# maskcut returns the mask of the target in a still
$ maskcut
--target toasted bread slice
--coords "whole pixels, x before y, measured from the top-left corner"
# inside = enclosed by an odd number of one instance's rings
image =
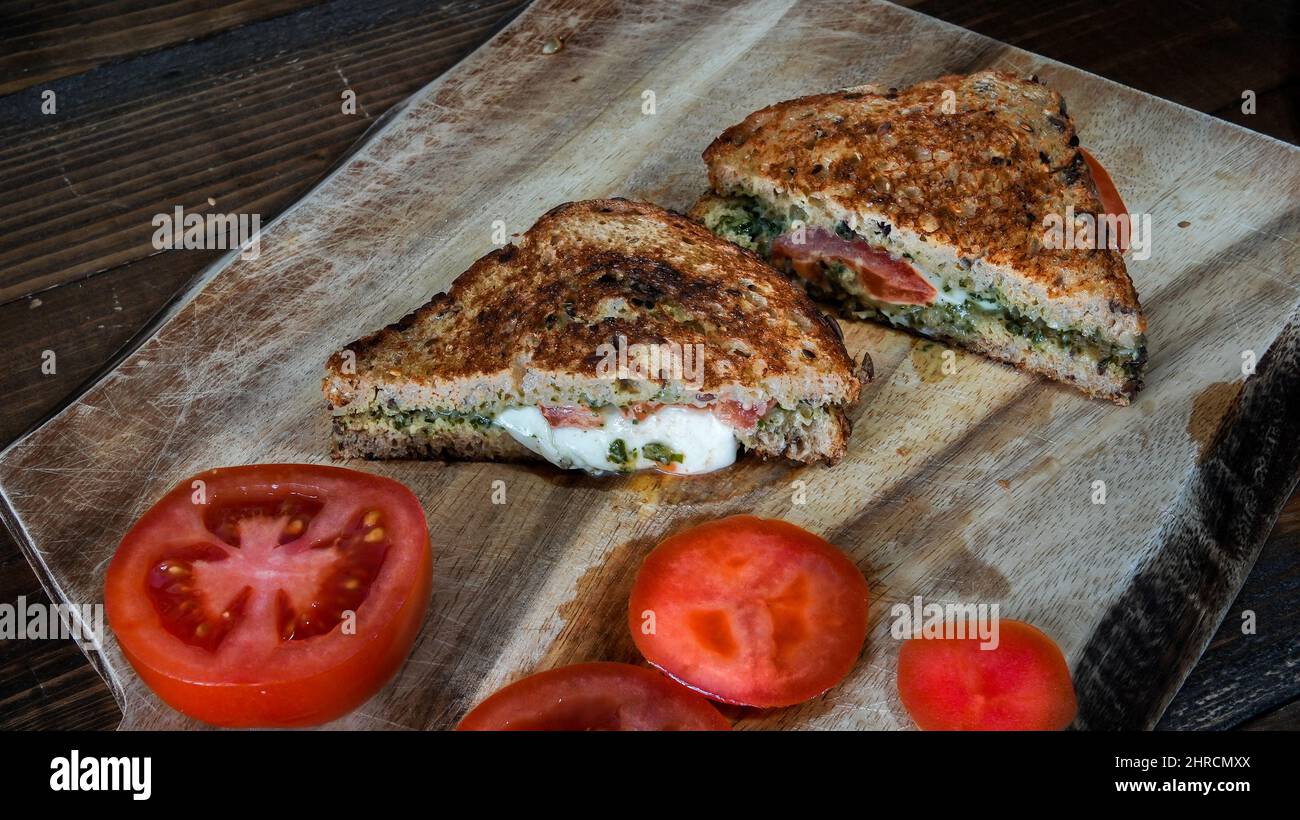
[[[821,314],[802,290],[750,252],[723,241],[685,217],[648,204],[612,199],[564,204],[547,213],[517,241],[480,258],[444,293],[398,322],[353,343],[329,358],[323,389],[333,415],[336,457],[512,459],[546,458],[560,465],[598,471],[626,471],[651,466],[670,472],[699,472],[735,455],[737,442],[760,454],[804,461],[834,461],[844,453],[850,428],[842,407],[858,399],[862,372],[845,351],[837,323]],[[558,454],[551,430],[536,431],[534,409],[567,440],[583,437],[572,429],[629,430],[630,435],[607,439],[608,453],[570,450]],[[667,440],[702,430],[710,436],[712,461],[688,450],[690,442]],[[631,443],[660,430],[667,439]]]
[[[818,295],[837,301],[846,315],[880,320],[930,336],[947,339],[1006,362],[1075,385],[1091,395],[1125,404],[1140,385],[1146,358],[1146,320],[1118,249],[1075,249],[1043,246],[1048,216],[1097,215],[1103,208],[1061,95],[1034,79],[1022,80],[1001,72],[988,71],[966,76],[950,76],[901,90],[866,86],[778,103],[756,112],[722,134],[704,151],[712,190],[690,212],[714,232],[762,254],[801,278]]]

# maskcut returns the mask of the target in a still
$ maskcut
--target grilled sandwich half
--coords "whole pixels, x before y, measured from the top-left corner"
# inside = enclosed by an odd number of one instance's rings
[[[847,316],[872,319],[955,343],[1022,368],[1075,385],[1090,395],[1126,404],[1141,385],[1146,358],[1146,320],[1119,250],[1044,247],[1046,217],[1101,213],[1099,196],[1061,95],[1037,81],[988,70],[968,76],[951,76],[899,90],[868,86],[781,102],[756,112],[718,137],[704,153],[712,190],[695,205],[690,214],[720,236],[759,253],[804,282],[813,294],[836,303]]]
[[[597,473],[652,469],[681,474],[706,472],[732,464],[739,448],[802,462],[836,461],[844,452],[851,427],[843,408],[856,400],[871,365],[850,360],[834,319],[824,317],[801,289],[753,254],[717,237],[685,217],[649,204],[612,199],[564,204],[547,213],[517,241],[479,259],[442,294],[398,322],[347,346],[329,359],[323,390],[332,414],[335,457],[392,458],[545,459],[559,466]]]

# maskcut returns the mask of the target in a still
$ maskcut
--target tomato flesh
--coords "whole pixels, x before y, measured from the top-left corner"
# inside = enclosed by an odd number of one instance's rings
[[[551,427],[558,428],[568,427],[585,429],[598,428],[604,426],[604,419],[600,414],[587,407],[574,405],[575,406],[557,406],[551,407],[543,406],[538,409]]]
[[[1079,148],[1090,170],[1099,198],[1103,214],[1122,216],[1128,221],[1131,229],[1131,218],[1119,192],[1108,172],[1094,156],[1084,148]],[[1127,252],[1129,244],[1129,237],[1127,233],[1119,237],[1118,243],[1120,252]]]
[[[602,730],[625,731],[646,730],[723,731],[731,729],[729,723],[716,709],[700,696],[648,669],[620,663],[596,662],[579,664],[535,674],[499,690],[465,716],[457,729],[463,731],[593,731]]]
[[[712,409],[714,413],[721,421],[738,430],[747,431],[753,430],[759,421],[775,403],[774,399],[763,403],[746,408],[738,401],[725,401],[715,404]]]
[[[903,642],[898,661],[898,689],[904,705],[919,728],[926,730],[1060,730],[1071,724],[1078,708],[1067,664],[1058,646],[1043,632],[1024,622],[1001,620],[997,648],[981,649],[981,638],[915,638]]]
[[[819,537],[786,522],[741,515],[708,522],[668,538],[648,556],[637,577],[629,604],[629,623],[635,642],[649,662],[684,684],[718,701],[767,708],[789,705],[815,697],[840,682],[851,670],[865,641],[869,593],[863,576],[844,554]]]
[[[823,263],[839,262],[857,273],[858,282],[873,299],[886,303],[910,305],[930,305],[937,299],[937,290],[910,264],[894,257],[888,251],[862,240],[847,240],[824,228],[804,229],[802,236],[787,234],[777,238],[772,245],[773,260],[788,259],[797,274],[818,285],[825,285]]]
[[[639,402],[626,406],[621,409],[622,414],[627,418],[635,419],[637,421],[643,421],[664,406],[660,403],[652,402]]]
[[[345,469],[304,465],[263,465],[210,470],[181,483],[142,517],[124,539],[108,568],[105,595],[107,616],[124,654],[160,698],[191,717],[224,726],[292,726],[317,724],[343,715],[375,692],[394,673],[409,651],[429,603],[432,561],[425,520],[418,500],[398,482]]]

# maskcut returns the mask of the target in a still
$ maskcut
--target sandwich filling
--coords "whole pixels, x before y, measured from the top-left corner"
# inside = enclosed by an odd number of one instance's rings
[[[557,466],[599,472],[654,469],[681,474],[705,473],[728,467],[735,461],[738,445],[734,429],[708,410],[689,407],[672,406],[661,408],[639,419],[626,415],[609,406],[598,413],[587,411],[597,417],[594,424],[555,426],[547,417],[546,408],[528,407],[509,408],[497,415],[496,422],[518,442]]]
[[[428,441],[440,440],[465,424],[471,429],[499,428],[528,450],[563,469],[581,469],[593,474],[626,473],[649,469],[679,475],[702,474],[733,465],[739,448],[779,452],[797,442],[811,442],[830,422],[830,408],[800,401],[789,409],[772,400],[748,408],[733,400],[701,405],[687,405],[640,402],[622,407],[610,404],[594,408],[584,404],[483,407],[470,410],[403,410],[375,405],[366,411],[335,416],[336,429]]]
[[[1145,347],[1140,338],[1136,347],[1105,337],[1100,330],[1066,327],[1012,303],[995,287],[975,289],[968,265],[939,262],[888,247],[889,224],[878,224],[874,236],[863,236],[842,223],[833,228],[806,226],[751,196],[735,195],[725,198],[701,216],[711,231],[768,259],[779,268],[799,277],[816,296],[835,301],[851,316],[879,320],[926,335],[974,345],[980,343],[1033,350],[1089,360],[1099,374],[1110,374],[1121,380],[1139,379],[1145,360]]]

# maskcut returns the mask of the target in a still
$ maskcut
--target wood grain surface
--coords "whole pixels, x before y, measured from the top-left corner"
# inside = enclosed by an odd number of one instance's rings
[[[54,192],[45,183],[62,181],[61,150],[66,133],[83,134],[84,160],[99,169],[119,171],[135,182],[113,193],[130,198],[134,189],[147,189],[145,213],[159,213],[177,205],[204,210],[210,197],[230,212],[248,208],[249,191],[271,191],[259,204],[269,220],[302,196],[385,112],[473,50],[523,8],[523,2],[395,0],[361,3],[335,0],[320,7],[303,1],[303,11],[223,33],[194,27],[182,19],[171,19],[169,40],[186,44],[48,84],[63,102],[56,117],[40,114],[42,84],[0,99],[0,154],[6,156],[0,176],[0,254],[36,259],[79,244],[95,272],[51,288],[36,266],[37,280],[24,281],[13,300],[0,303],[0,342],[12,353],[14,366],[0,369],[0,387],[8,401],[0,419],[0,442],[8,443],[74,396],[123,351],[134,347],[143,328],[221,251],[154,252],[143,230],[68,235],[49,230],[20,234],[6,219],[21,218],[24,201],[66,205],[74,226],[93,223],[108,194],[86,182]],[[110,728],[120,723],[120,711],[103,681],[71,641],[0,641],[0,728]],[[220,151],[222,135],[258,128],[268,115],[285,117],[281,130],[310,139],[313,124],[337,114],[343,88],[357,91],[359,113],[309,150],[292,138],[265,152]],[[8,530],[0,528],[0,601],[48,599]],[[95,4],[107,12],[93,24],[147,40],[133,0],[111,0]],[[172,167],[149,156],[148,146],[173,137],[173,156],[191,169],[180,192],[168,189]],[[21,26],[0,25],[1,54],[28,49]],[[100,119],[111,117],[120,136],[108,142],[94,139]],[[58,352],[58,371],[47,376],[38,369],[44,349]],[[0,3],[0,19],[7,21],[26,11],[29,4]],[[55,32],[67,18],[59,16],[33,22],[34,30]],[[176,129],[170,116],[148,116],[161,108],[190,123],[188,129]],[[259,96],[260,105],[244,105],[250,89]]]
[[[390,463],[369,466],[410,484],[427,504],[437,557],[433,606],[412,658],[393,683],[340,726],[445,728],[491,690],[536,668],[589,659],[635,660],[621,615],[634,569],[655,540],[694,519],[743,510],[784,517],[824,533],[856,559],[873,585],[873,627],[863,659],[850,679],[823,698],[787,711],[737,714],[741,726],[888,728],[909,725],[894,696],[888,607],[913,598],[997,602],[1006,614],[1035,622],[1057,637],[1074,665],[1084,728],[1151,727],[1210,637],[1295,478],[1293,457],[1278,456],[1295,413],[1295,283],[1277,275],[1294,268],[1297,213],[1290,195],[1300,182],[1294,149],[892,6],[873,4],[845,22],[834,4],[753,3],[744,15],[707,3],[670,16],[654,5],[536,4],[481,50],[417,95],[338,171],[267,231],[258,260],[230,260],[209,270],[143,346],[60,416],[0,456],[0,484],[50,588],[73,602],[94,602],[115,541],[149,500],[192,471],[223,462],[323,460],[327,423],[317,394],[320,362],[331,349],[424,301],[485,250],[494,219],[517,232],[558,201],[620,193],[684,207],[701,187],[700,148],[721,129],[766,102],[871,77],[892,85],[991,65],[1042,76],[1066,94],[1085,143],[1110,166],[1135,211],[1154,213],[1157,252],[1131,269],[1152,319],[1149,388],[1130,409],[1105,406],[982,360],[960,355],[957,375],[937,377],[938,347],[865,323],[846,330],[851,352],[870,349],[880,375],[859,411],[849,459],[829,470],[748,461],[735,470],[687,483],[659,477],[601,480],[509,465]],[[111,636],[92,658],[109,680],[131,727],[180,726],[188,722],[158,704],[126,666]],[[1240,353],[1272,348],[1259,373],[1233,402],[1211,401],[1240,378]],[[1237,484],[1250,518],[1206,508],[1225,488],[1222,474],[1273,480]],[[512,501],[501,508],[487,501],[492,480],[505,480]],[[1088,501],[1097,479],[1109,485],[1106,505]],[[657,94],[657,114],[640,113],[645,89]],[[558,54],[544,55],[540,45],[555,36],[566,44]],[[807,504],[792,504],[794,480],[806,483]],[[1211,178],[1220,196],[1211,201],[1197,189]],[[1279,169],[1270,179],[1250,173],[1263,166]]]
[[[1287,36],[1288,17],[1275,24],[1260,3],[1245,14],[1203,9],[1196,15],[1171,15],[1168,3],[1106,10],[1096,4],[1058,3],[1059,17],[1026,13],[1024,3],[919,3],[924,9],[1034,47],[1192,105],[1282,136],[1294,137],[1295,105],[1289,102],[1288,83],[1294,83],[1270,38]],[[323,10],[291,16],[292,25],[278,27],[273,20],[183,47],[188,59],[162,53],[143,58],[109,83],[101,71],[87,84],[78,106],[144,96],[165,80],[176,81],[158,90],[156,99],[185,107],[192,86],[180,81],[218,74],[272,77],[265,83],[282,91],[274,103],[294,121],[310,121],[337,107],[333,97],[310,91],[325,84],[319,70],[287,83],[274,72],[303,52],[322,53],[334,61],[359,59],[354,50],[371,54],[375,69],[354,84],[373,116],[401,95],[390,95],[390,78],[413,64],[428,77],[489,30],[519,4],[450,4],[430,10],[427,4],[372,3],[386,22],[396,21],[425,47],[397,55],[367,46],[382,31],[331,3]],[[9,438],[128,340],[140,323],[200,266],[204,252],[186,252],[99,267],[108,271],[29,297],[34,288],[18,286],[23,298],[0,305],[6,320],[0,326],[11,352],[53,346],[77,353],[56,378],[34,379],[15,368],[6,374],[8,385],[21,392],[14,406],[32,408],[4,416],[4,438]],[[1161,725],[1231,726],[1294,697],[1295,631],[1279,627],[1295,614],[1294,553],[1295,501],[1234,610],[1259,609],[1261,634],[1247,637],[1227,621],[1199,668]],[[86,677],[78,652],[69,645],[11,644],[4,647],[0,721],[5,725],[112,725],[113,716]],[[206,179],[202,173],[191,175],[182,201],[202,203],[213,190],[212,179],[234,192],[292,160],[288,150],[259,158],[237,177],[223,176],[219,162]],[[2,144],[17,149],[52,127],[30,117],[29,99],[0,98],[11,132]],[[37,592],[20,558],[11,550],[0,559],[5,600]],[[151,129],[147,122],[141,128],[125,128],[118,146],[88,143],[104,163]],[[224,105],[225,123],[259,123],[270,97],[259,106]],[[312,158],[322,170],[351,137],[337,130]],[[296,176],[274,195],[267,210],[272,214],[295,196],[311,177]],[[1261,102],[1258,116],[1243,117],[1234,101],[1243,86],[1257,89]],[[1158,53],[1187,57],[1164,71],[1152,71],[1152,50],[1133,46],[1159,43]],[[238,97],[216,82],[197,111]],[[191,155],[209,143],[200,127],[176,151]],[[108,257],[124,245],[113,234],[92,251]],[[144,157],[132,171],[142,181],[158,173]],[[1084,36],[1071,36],[1055,23],[1067,17]],[[1209,403],[1231,402],[1236,392],[1225,387]],[[78,186],[71,209],[87,204],[84,186]],[[1271,726],[1287,719],[1284,709],[1260,722]],[[31,236],[13,246],[40,246],[45,237]],[[43,343],[42,335],[65,334],[58,344]],[[151,213],[169,207],[167,199],[155,199]],[[1275,674],[1242,674],[1242,669],[1271,669]],[[12,162],[0,179],[21,167]],[[441,13],[438,25],[421,25]],[[39,177],[59,173],[43,166]],[[6,247],[7,235],[0,234],[0,253]],[[1126,25],[1109,26],[1118,14]]]
[[[6,46],[0,54],[0,94],[28,88],[36,84],[82,72],[111,61],[148,52],[296,10],[311,4],[298,0],[239,0],[215,4],[204,0],[185,0],[151,6],[127,2],[103,2],[91,4],[7,3],[3,16],[5,27],[0,39]]]

